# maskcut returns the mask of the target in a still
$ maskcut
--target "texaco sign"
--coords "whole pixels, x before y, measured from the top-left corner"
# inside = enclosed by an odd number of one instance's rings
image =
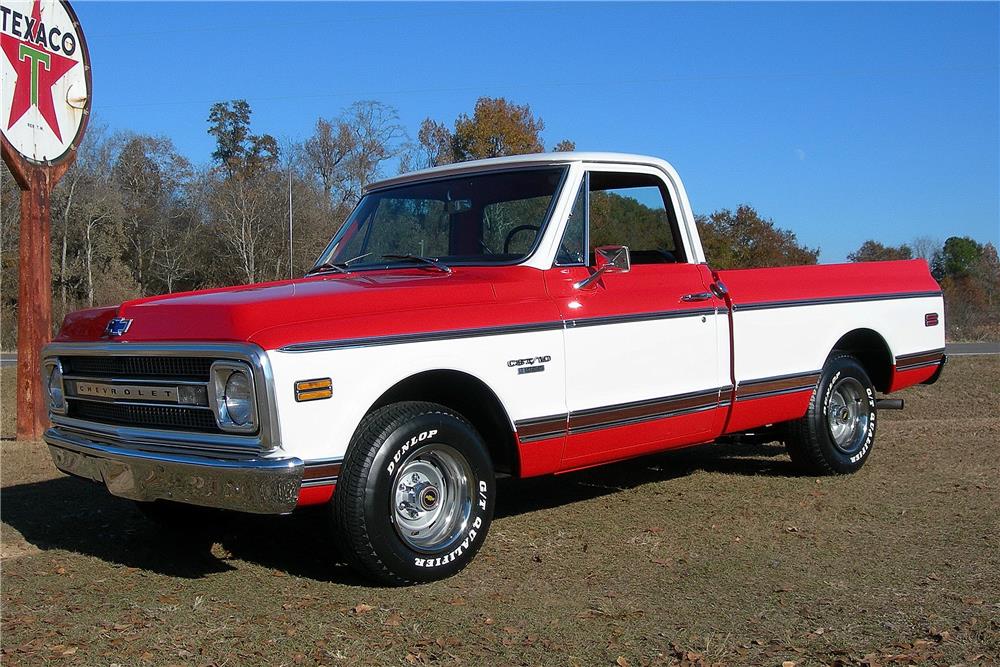
[[[71,149],[75,148],[85,128],[90,102],[90,68],[86,44],[76,16],[69,5],[59,0],[0,0],[0,85],[0,130],[10,146],[25,159],[34,164],[55,164],[66,158]]]

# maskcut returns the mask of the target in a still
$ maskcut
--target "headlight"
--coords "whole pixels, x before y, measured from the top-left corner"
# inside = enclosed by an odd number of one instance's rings
[[[58,360],[47,361],[43,367],[45,372],[45,384],[48,400],[48,408],[51,412],[61,414],[65,413],[66,409],[63,376],[61,364]]]
[[[254,432],[257,428],[257,416],[254,379],[251,369],[245,363],[226,361],[216,361],[211,368],[211,391],[213,398],[211,402],[219,427],[226,431],[242,433]]]
[[[245,426],[251,421],[253,404],[253,399],[251,383],[248,376],[244,372],[236,371],[231,374],[226,383],[224,393],[224,401],[227,413],[234,424],[241,426]]]

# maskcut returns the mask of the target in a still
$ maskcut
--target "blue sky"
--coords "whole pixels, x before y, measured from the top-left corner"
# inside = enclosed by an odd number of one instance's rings
[[[76,2],[93,60],[95,121],[108,127],[169,136],[194,163],[207,163],[213,147],[205,128],[211,102],[242,97],[253,104],[255,130],[294,142],[308,136],[318,116],[332,117],[356,99],[376,99],[395,106],[412,136],[424,116],[450,123],[481,95],[502,96],[531,106],[544,120],[546,146],[568,137],[581,149],[648,153],[669,159],[683,177],[696,213],[748,203],[811,246],[822,247],[821,261],[840,261],[868,237],[895,244],[921,236],[967,235],[997,244],[1000,228],[1000,4],[864,3],[830,4],[562,4],[116,3]]]

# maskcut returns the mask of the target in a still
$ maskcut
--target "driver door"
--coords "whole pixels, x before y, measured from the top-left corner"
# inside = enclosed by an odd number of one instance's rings
[[[710,291],[711,276],[705,267],[687,262],[672,203],[662,179],[653,174],[618,171],[590,171],[583,180],[554,266],[546,272],[546,284],[565,321],[566,389],[568,432],[561,468],[572,469],[714,438],[721,428],[723,387],[719,386],[717,314],[724,305]],[[630,265],[627,271],[606,272],[587,282],[596,272],[594,248],[612,245],[629,247]]]

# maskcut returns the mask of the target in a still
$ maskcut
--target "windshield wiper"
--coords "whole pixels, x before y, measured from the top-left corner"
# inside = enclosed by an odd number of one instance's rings
[[[326,262],[310,269],[305,275],[307,276],[324,271],[330,270],[334,270],[346,274],[350,272],[346,269],[353,263],[371,255],[373,253],[369,252],[342,262]]]
[[[327,262],[316,266],[309,270],[305,275],[307,276],[326,271],[333,270],[345,274],[350,272],[347,269],[342,267],[339,263]]]
[[[385,259],[395,259],[419,261],[438,269],[448,274],[452,273],[452,269],[448,266],[437,259],[419,255],[409,254],[385,254],[380,256]]]

